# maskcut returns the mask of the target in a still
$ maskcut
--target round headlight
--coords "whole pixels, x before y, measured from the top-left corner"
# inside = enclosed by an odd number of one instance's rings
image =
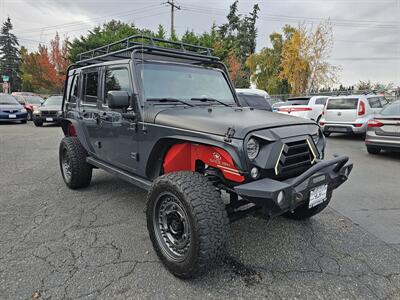
[[[259,152],[260,148],[259,144],[257,140],[253,138],[250,138],[247,143],[247,154],[249,159],[252,160],[256,158]]]

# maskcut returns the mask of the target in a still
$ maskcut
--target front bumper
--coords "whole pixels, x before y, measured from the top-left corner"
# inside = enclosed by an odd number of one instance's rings
[[[0,121],[23,121],[27,119],[27,113],[16,113],[12,114],[6,113],[1,112],[0,115]],[[10,118],[10,115],[14,117]]]
[[[44,123],[47,122],[51,123],[52,122],[57,122],[57,123],[61,121],[62,119],[62,117],[60,116],[45,116],[39,115],[35,115],[33,116],[34,120],[40,121]]]
[[[237,194],[246,200],[264,208],[266,213],[271,217],[282,214],[304,204],[308,204],[311,190],[322,185],[327,185],[327,200],[331,197],[333,190],[338,187],[347,180],[350,173],[353,167],[353,163],[348,163],[348,156],[340,156],[328,161],[320,161],[305,172],[297,177],[292,178],[282,181],[278,181],[270,178],[266,178],[237,186],[234,188]],[[282,201],[278,202],[278,196],[282,191],[284,196]]]

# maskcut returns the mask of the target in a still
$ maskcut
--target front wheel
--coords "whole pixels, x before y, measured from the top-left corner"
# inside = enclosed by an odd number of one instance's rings
[[[318,205],[311,208],[308,208],[308,203],[305,204],[296,208],[293,212],[290,211],[284,214],[284,216],[290,219],[301,220],[307,219],[319,213],[328,206],[328,205],[330,201],[330,197],[327,199],[322,203]]]
[[[42,127],[43,126],[43,122],[39,120],[34,119],[33,122],[36,127]]]
[[[86,162],[87,153],[84,147],[82,146],[77,137],[64,137],[60,143],[59,152],[59,159],[60,167],[63,179],[67,186],[72,189],[76,189],[86,187],[90,184],[92,175],[92,166]]]
[[[164,175],[155,180],[149,192],[146,211],[148,231],[154,248],[158,256],[168,270],[176,276],[185,279],[198,277],[209,269],[224,253],[228,229],[228,217],[220,194],[212,183],[202,174],[193,172],[176,172]]]
[[[32,121],[33,120],[33,116],[32,111],[28,111],[27,117],[27,121]]]

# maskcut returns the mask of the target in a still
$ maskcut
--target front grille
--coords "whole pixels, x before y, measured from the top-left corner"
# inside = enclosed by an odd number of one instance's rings
[[[19,111],[18,109],[6,109],[2,110],[3,112],[11,114],[16,113],[20,112]]]
[[[57,115],[57,111],[41,111],[41,114],[44,116],[53,116]]]
[[[314,155],[308,141],[306,140],[299,140],[301,141],[288,142],[283,145],[280,157],[276,165],[275,170],[275,174],[280,177],[289,178],[301,174],[311,166],[315,159]]]

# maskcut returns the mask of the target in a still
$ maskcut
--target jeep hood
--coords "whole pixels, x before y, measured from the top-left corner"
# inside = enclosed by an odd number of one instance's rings
[[[162,110],[155,114],[154,121],[155,124],[208,133],[224,136],[229,128],[233,128],[235,132],[233,137],[241,139],[245,137],[248,132],[256,130],[277,127],[308,124],[315,124],[315,122],[302,118],[275,113],[262,110],[252,109],[245,107],[200,106],[194,107],[175,107]]]

